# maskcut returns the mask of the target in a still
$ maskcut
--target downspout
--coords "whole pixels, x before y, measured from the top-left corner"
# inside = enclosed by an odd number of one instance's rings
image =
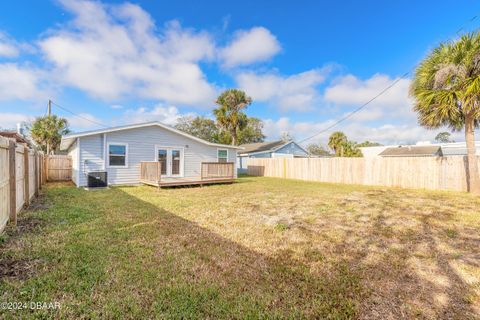
[[[81,152],[80,139],[78,136],[77,141],[77,170],[76,181],[77,187],[80,187],[80,174],[83,173],[83,169],[81,166]]]
[[[103,170],[106,171],[107,171],[107,167],[106,163],[107,159],[107,150],[106,143],[107,139],[106,134],[105,132],[103,135]]]

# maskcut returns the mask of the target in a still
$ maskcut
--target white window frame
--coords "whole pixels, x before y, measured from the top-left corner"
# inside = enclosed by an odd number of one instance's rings
[[[128,143],[113,142],[109,142],[107,145],[107,168],[128,168],[128,156],[129,152],[128,147]],[[110,156],[109,149],[111,145],[117,146],[125,146],[125,164],[124,166],[116,165],[110,165]]]
[[[226,162],[230,162],[228,161],[229,159],[229,150],[226,148],[217,148],[217,162],[221,163],[220,162],[219,159],[220,159],[219,155],[219,151],[225,151],[227,152],[226,161]]]
[[[185,147],[175,146],[174,146],[155,145],[155,155],[154,157],[155,161],[158,161],[158,150],[161,149],[167,150],[167,165],[166,174],[161,176],[164,177],[173,177],[182,178],[184,177],[185,155]],[[181,155],[179,156],[181,157],[180,162],[180,174],[176,175],[172,175],[172,150],[180,150]]]

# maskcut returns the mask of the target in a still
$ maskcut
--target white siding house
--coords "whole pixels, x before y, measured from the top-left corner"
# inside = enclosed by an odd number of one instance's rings
[[[61,149],[67,150],[72,159],[72,178],[77,186],[87,186],[87,172],[98,171],[106,171],[108,176],[108,184],[114,185],[129,184],[140,184],[140,161],[162,161],[162,177],[195,178],[201,176],[201,162],[236,162],[238,147],[213,143],[197,138],[158,122],[145,123],[66,135],[62,138]]]

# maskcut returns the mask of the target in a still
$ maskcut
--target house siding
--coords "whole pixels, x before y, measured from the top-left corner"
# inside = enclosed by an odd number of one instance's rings
[[[272,156],[271,157],[271,152],[263,152],[265,153],[260,153],[254,154],[249,157],[253,158],[271,158]]]
[[[275,150],[275,153],[284,154],[292,154],[295,156],[308,156],[308,153],[306,152],[294,142],[292,142],[284,146],[279,149]]]
[[[87,176],[86,174],[90,171],[100,171],[104,170],[103,147],[103,135],[101,134],[92,136],[82,137],[79,139],[80,145],[80,166],[79,173],[80,171],[79,186],[87,186]]]
[[[138,184],[140,177],[140,161],[155,161],[155,150],[156,146],[172,147],[182,147],[184,151],[184,177],[201,177],[201,162],[217,162],[217,149],[226,149],[222,147],[210,146],[173,132],[164,129],[157,126],[144,127],[129,129],[86,137],[81,137],[81,163],[88,162],[91,166],[85,166],[81,175],[81,185],[86,185],[86,177],[85,173],[87,168],[92,168],[89,170],[102,170],[106,169],[108,173],[108,180],[109,184]],[[104,138],[106,146],[110,143],[119,143],[128,144],[127,166],[124,168],[107,167],[104,158]],[[228,161],[236,163],[237,150],[236,149],[228,148]]]

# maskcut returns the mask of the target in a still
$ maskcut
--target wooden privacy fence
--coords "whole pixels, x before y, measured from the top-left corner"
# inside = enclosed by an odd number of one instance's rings
[[[17,144],[12,140],[0,136],[0,233],[3,229],[9,220],[16,225],[17,215],[24,207],[28,207],[31,200],[37,195],[42,184],[45,180],[44,159],[43,154],[34,150],[30,149],[26,145]]]
[[[46,158],[45,165],[45,170],[47,173],[47,181],[70,181],[72,178],[72,160],[70,156],[66,155],[50,155]]]
[[[287,159],[283,158],[269,159],[252,158],[248,159],[248,166],[247,173],[251,175],[324,182],[398,187],[441,190],[467,191],[466,164],[466,157],[460,156],[452,156],[450,157],[412,157],[390,158],[377,157],[373,158],[301,158]],[[476,158],[480,167],[480,157]]]

